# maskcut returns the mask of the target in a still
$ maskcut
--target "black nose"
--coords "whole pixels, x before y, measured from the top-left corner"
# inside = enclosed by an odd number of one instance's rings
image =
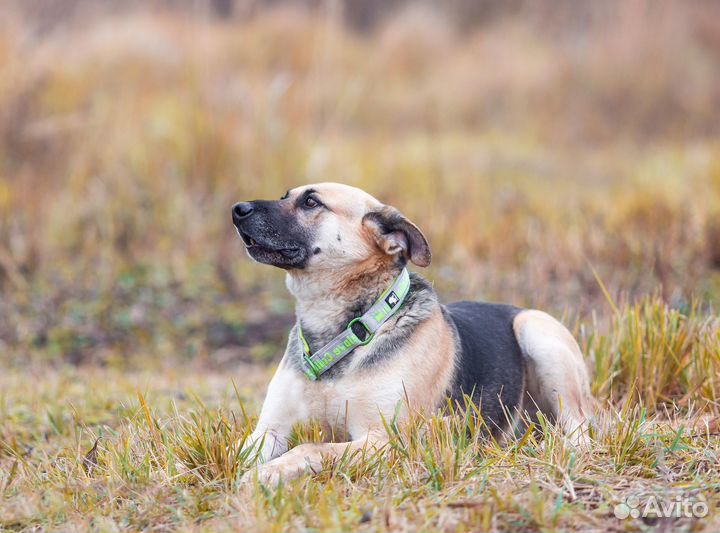
[[[252,203],[248,202],[239,202],[233,206],[232,211],[232,216],[234,223],[248,217],[253,213],[253,207]]]

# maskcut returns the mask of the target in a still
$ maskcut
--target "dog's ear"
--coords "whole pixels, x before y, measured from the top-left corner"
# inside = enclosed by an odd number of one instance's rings
[[[430,247],[426,238],[416,225],[411,222],[395,208],[387,206],[367,213],[363,218],[363,226],[367,228],[378,246],[388,255],[402,254],[416,265],[422,267],[428,266],[431,261],[431,254]]]

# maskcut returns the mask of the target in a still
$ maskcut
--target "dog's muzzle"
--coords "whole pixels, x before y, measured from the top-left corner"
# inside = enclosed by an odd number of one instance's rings
[[[302,268],[307,258],[306,246],[301,241],[290,226],[292,221],[280,212],[275,202],[263,201],[239,202],[232,206],[232,217],[233,223],[246,248],[248,254],[254,259],[259,262],[283,268]]]

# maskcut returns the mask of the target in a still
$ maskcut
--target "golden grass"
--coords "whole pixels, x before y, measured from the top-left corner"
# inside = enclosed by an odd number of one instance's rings
[[[382,452],[367,452],[345,457],[319,472],[278,487],[238,486],[238,478],[252,463],[252,457],[227,451],[250,433],[259,402],[268,371],[249,366],[236,372],[240,385],[236,390],[227,375],[182,370],[133,374],[109,370],[34,371],[30,390],[27,371],[3,375],[0,428],[0,486],[3,514],[0,526],[8,530],[44,529],[143,530],[295,530],[299,529],[388,531],[401,530],[595,530],[634,530],[643,520],[619,520],[613,514],[613,507],[629,496],[659,495],[669,501],[679,497],[708,502],[709,515],[701,519],[675,518],[659,520],[667,527],[710,531],[718,527],[718,427],[717,378],[720,373],[719,326],[691,314],[665,313],[661,305],[649,300],[635,306],[622,306],[607,337],[592,337],[587,347],[599,366],[593,383],[600,405],[592,425],[593,446],[577,449],[541,419],[539,426],[500,445],[485,437],[471,410],[448,417],[415,418],[406,425],[387,424],[389,443]],[[693,353],[709,381],[710,393],[697,390],[698,373],[673,357]],[[316,424],[297,426],[293,443],[325,439]],[[647,321],[635,330],[638,319]]]

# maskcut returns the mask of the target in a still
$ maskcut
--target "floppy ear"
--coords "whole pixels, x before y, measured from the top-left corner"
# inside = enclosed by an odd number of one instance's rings
[[[384,206],[378,210],[367,213],[363,218],[362,223],[370,232],[378,246],[388,255],[402,254],[416,265],[422,267],[428,266],[431,261],[431,252],[427,240],[418,227],[411,222],[395,208],[388,206]]]

